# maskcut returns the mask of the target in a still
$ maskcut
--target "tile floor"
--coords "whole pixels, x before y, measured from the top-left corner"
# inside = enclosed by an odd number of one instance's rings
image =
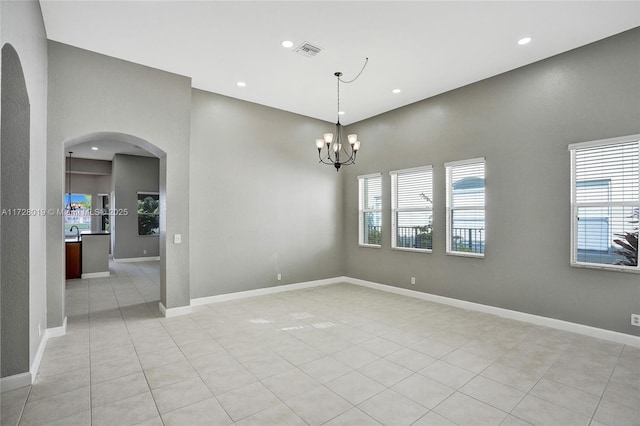
[[[339,284],[203,306],[190,315],[162,319],[156,306],[159,295],[158,262],[113,265],[111,278],[67,282],[68,335],[49,340],[35,385],[2,394],[2,425],[173,425],[436,425],[640,425],[640,349],[351,285]]]

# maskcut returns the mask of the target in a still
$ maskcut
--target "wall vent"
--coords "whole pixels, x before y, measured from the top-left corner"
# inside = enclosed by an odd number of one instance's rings
[[[312,58],[313,57],[320,53],[322,49],[307,42],[304,42],[304,43],[297,47],[294,52],[306,57]]]

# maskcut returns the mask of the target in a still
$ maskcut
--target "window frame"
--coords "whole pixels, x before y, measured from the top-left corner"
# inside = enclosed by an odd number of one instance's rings
[[[160,223],[160,210],[157,214],[151,213],[140,213],[136,207],[136,212],[137,236],[145,238],[148,237],[159,237],[160,232],[151,234],[140,234],[140,227],[139,223],[141,215],[148,216],[158,216],[158,223]],[[136,200],[139,201],[140,195],[145,195],[158,196],[158,203],[160,200],[160,193],[156,191],[137,191],[137,196]]]
[[[485,258],[486,254],[486,160],[484,156],[470,159],[448,162],[444,164],[445,168],[446,182],[446,255],[477,258]],[[465,252],[452,250],[451,245],[453,212],[458,210],[482,210],[484,213],[484,244],[482,253]],[[462,206],[453,208],[451,205],[452,201],[452,171],[454,167],[467,165],[483,163],[483,171],[485,176],[483,189],[484,193],[484,203],[482,207],[474,206]]]
[[[380,244],[373,244],[365,243],[364,234],[364,228],[365,222],[364,218],[367,213],[379,213],[380,217],[381,237],[382,235],[382,228],[383,224],[382,217],[382,173],[374,173],[370,174],[357,176],[358,182],[358,203],[359,207],[358,234],[358,242],[360,247],[375,248],[382,248],[382,240]],[[380,197],[381,200],[379,209],[366,209],[364,205],[365,201],[363,195],[365,180],[375,178],[380,179],[380,186],[381,190]]]
[[[99,193],[97,195],[100,200],[100,206],[99,223],[101,232],[110,233],[110,224],[111,222],[109,213],[110,205],[110,200],[111,196],[106,193]],[[105,206],[105,197],[107,202]]]
[[[432,249],[411,247],[398,247],[397,242],[398,237],[397,226],[397,214],[400,212],[431,212],[433,220],[433,166],[431,165],[417,167],[390,171],[389,173],[391,180],[391,242],[392,240],[391,247],[393,250],[413,252],[424,253],[433,253],[433,238],[432,241]],[[431,208],[398,208],[398,175],[417,173],[430,171],[431,191],[430,197],[431,201]]]
[[[624,136],[569,144],[568,149],[570,153],[570,199],[571,209],[570,262],[571,267],[594,269],[610,271],[634,273],[640,273],[640,262],[635,266],[582,262],[578,260],[578,240],[579,236],[578,229],[579,224],[578,215],[578,209],[588,207],[634,207],[640,209],[640,166],[638,173],[638,195],[635,201],[581,202],[577,202],[576,188],[578,183],[576,176],[577,172],[576,167],[576,151],[582,149],[589,149],[636,142],[638,146],[638,159],[640,162],[640,134]]]

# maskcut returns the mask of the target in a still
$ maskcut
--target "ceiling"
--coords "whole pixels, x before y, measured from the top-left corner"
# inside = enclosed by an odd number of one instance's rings
[[[351,84],[341,86],[342,123],[348,124],[517,68],[635,27],[640,26],[640,1],[371,1],[319,1],[315,2],[291,1],[78,1],[40,0],[48,38],[53,40],[192,78],[192,87],[332,122],[336,121],[336,82],[333,72],[342,71],[346,80],[356,77],[368,56],[369,63],[359,79]],[[294,53],[295,48],[306,41],[323,49],[316,57],[308,58]],[[534,41],[521,47],[517,40],[530,35]],[[282,40],[293,40],[294,48],[281,47]],[[237,87],[237,81],[246,81],[246,87]],[[391,89],[402,89],[395,95]]]
[[[127,142],[113,140],[101,137],[97,137],[96,139],[71,146],[66,151],[67,156],[69,151],[73,152],[72,158],[82,158],[98,160],[104,160],[111,161],[116,153],[122,154],[142,156],[155,157],[154,155],[145,150]]]

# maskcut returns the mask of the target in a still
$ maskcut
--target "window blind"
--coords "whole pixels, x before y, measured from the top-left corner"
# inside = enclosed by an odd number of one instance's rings
[[[638,243],[638,212],[640,208],[640,171],[639,167],[640,145],[637,135],[628,137],[570,146],[572,161],[572,264],[579,264],[605,267],[638,269],[637,257]]]
[[[382,181],[380,173],[358,177],[359,187],[359,245],[380,246],[382,238]]]
[[[483,257],[485,252],[485,163],[484,158],[445,163],[446,174],[447,238],[447,253]]]
[[[432,249],[432,223],[433,193],[432,166],[426,166],[420,168],[400,170],[390,172],[391,180],[392,210],[392,247],[427,251]]]

